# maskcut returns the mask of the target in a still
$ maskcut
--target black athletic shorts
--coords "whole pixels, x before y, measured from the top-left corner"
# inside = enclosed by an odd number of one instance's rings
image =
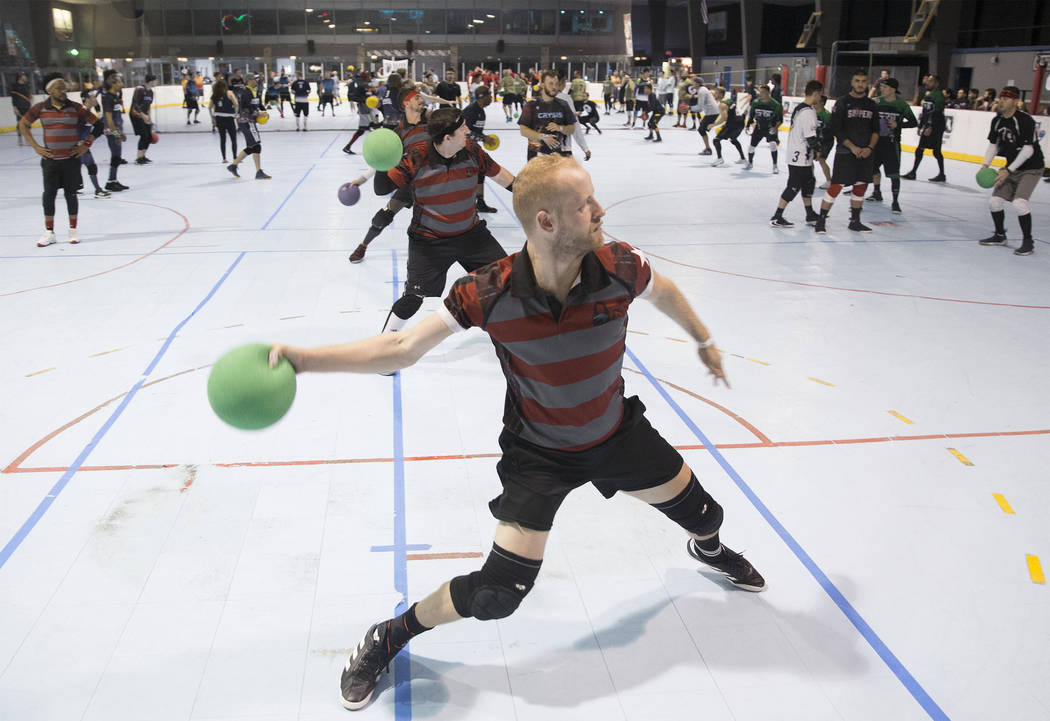
[[[698,132],[702,135],[706,135],[709,129],[717,120],[719,116],[716,114],[711,113],[704,116],[699,125]]]
[[[502,100],[502,104],[505,106],[511,105],[516,102],[516,96],[511,93],[504,93]]]
[[[798,166],[788,164],[788,172],[787,187],[799,190],[804,197],[812,197],[815,187],[815,178],[813,166]]]
[[[296,117],[301,116],[299,115],[308,116],[309,114],[309,101],[297,101],[293,103],[293,112]]]
[[[943,140],[944,130],[938,131],[933,129],[928,137],[919,132],[919,143],[918,148],[936,150],[941,150]]]
[[[644,416],[645,406],[636,396],[624,399],[624,412],[620,425],[611,437],[593,448],[575,452],[545,448],[525,441],[505,430],[500,434],[499,443],[504,455],[497,464],[497,472],[503,487],[503,492],[488,504],[495,519],[540,531],[550,530],[559,507],[571,491],[591,482],[605,498],[612,498],[617,491],[634,491],[656,487],[674,478],[680,471],[684,462],[680,454],[655,430]]]
[[[428,238],[409,231],[409,255],[407,263],[407,277],[405,283],[405,293],[428,297],[442,296],[446,283],[448,269],[455,263],[459,263],[468,273],[507,256],[506,252],[487,229],[486,224],[483,220],[462,235],[440,239]]]
[[[762,129],[757,126],[752,131],[750,143],[751,147],[757,147],[762,140],[770,141],[779,145],[779,130],[775,126],[768,129]]]
[[[873,159],[873,172],[879,172],[880,168],[884,171],[885,175],[890,176],[899,175],[900,167],[900,147],[890,139],[881,137],[876,146],[872,155]]]
[[[198,101],[196,97],[186,96],[184,101],[185,109],[190,110],[199,110],[199,106]]]
[[[845,186],[851,186],[858,183],[868,183],[872,182],[873,166],[873,155],[866,158],[858,158],[851,152],[840,152],[835,154],[831,182]]]
[[[384,196],[398,189],[398,186],[391,180],[386,172],[377,171],[374,176],[373,189],[377,196]]]
[[[736,139],[744,129],[744,123],[737,123],[735,124],[725,123],[714,138],[717,140],[729,140]]]
[[[238,126],[245,140],[245,150],[248,154],[261,152],[261,139],[259,131],[255,122],[250,122],[246,123],[239,123]]]
[[[832,157],[832,151],[834,147],[834,139],[833,139],[825,143],[821,143],[818,148],[818,155],[824,159],[828,159]]]

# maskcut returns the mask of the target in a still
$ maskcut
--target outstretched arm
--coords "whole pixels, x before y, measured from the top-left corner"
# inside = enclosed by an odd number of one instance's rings
[[[339,345],[304,348],[275,344],[270,347],[269,363],[274,367],[282,355],[291,362],[297,373],[308,372],[340,372],[371,373],[388,372],[411,366],[430,350],[453,333],[440,317],[435,313],[402,332],[386,333],[361,340]]]
[[[699,357],[715,380],[715,385],[720,380],[729,388],[729,384],[721,364],[721,355],[714,343],[712,336],[697,316],[684,296],[672,280],[654,272],[652,288],[647,298],[662,312],[673,320],[688,333],[698,344]]]

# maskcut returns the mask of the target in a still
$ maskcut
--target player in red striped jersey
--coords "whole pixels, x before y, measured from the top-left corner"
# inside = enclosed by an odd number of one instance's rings
[[[77,216],[79,207],[77,189],[81,182],[80,157],[103,132],[102,123],[82,105],[68,99],[66,82],[59,73],[52,73],[43,78],[48,99],[34,105],[20,118],[18,126],[21,135],[43,159],[41,163],[44,184],[43,205],[45,220],[45,232],[37,243],[40,248],[56,242],[54,231],[55,201],[59,187],[64,192],[69,220],[69,243],[78,243]],[[30,127],[39,120],[43,128],[44,145],[40,145],[33,137]],[[91,137],[80,139],[79,128],[82,124],[93,126]]]
[[[595,199],[590,177],[573,159],[550,155],[532,159],[515,180],[514,209],[528,237],[525,249],[458,279],[439,311],[402,333],[386,334],[343,345],[306,349],[274,344],[270,352],[271,366],[285,356],[297,371],[377,372],[409,367],[453,333],[476,325],[490,336],[507,380],[504,427],[499,439],[503,453],[496,470],[504,488],[488,505],[498,522],[491,552],[478,571],[453,578],[399,616],[372,625],[350,655],[340,679],[343,706],[354,711],[370,703],[382,671],[415,635],[470,616],[479,620],[503,619],[515,612],[535,584],[557,509],[572,490],[591,482],[607,499],[621,491],[651,505],[686,530],[688,555],[725,575],[735,587],[757,592],[765,589],[764,579],[743,556],[723,546],[718,538],[724,510],[700,484],[678,452],[649,424],[638,397],[624,398],[622,373],[629,304],[644,297],[681,326],[697,341],[699,357],[717,381],[726,379],[713,339],[673,282],[653,272],[644,254],[621,242],[603,244],[602,207]]]

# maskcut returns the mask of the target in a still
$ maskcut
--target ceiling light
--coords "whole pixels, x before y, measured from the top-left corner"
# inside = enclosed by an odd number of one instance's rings
[[[477,19],[473,19],[472,22],[478,24],[484,24],[484,21],[482,20]]]
[[[328,27],[331,29],[335,29],[335,24],[330,24]]]
[[[313,8],[306,8],[305,11],[307,13],[311,13],[314,11]]]
[[[493,20],[496,16],[493,14],[486,14],[487,19],[488,18],[493,18]]]
[[[366,25],[370,25],[370,21],[364,21],[365,26]]]

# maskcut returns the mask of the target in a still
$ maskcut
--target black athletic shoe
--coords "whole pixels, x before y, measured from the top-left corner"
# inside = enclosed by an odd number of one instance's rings
[[[773,216],[770,220],[770,226],[778,228],[786,228],[793,227],[794,223],[788,221],[782,217]]]
[[[693,558],[726,575],[729,582],[741,589],[759,593],[765,589],[765,582],[763,578],[745,558],[742,554],[733,551],[723,544],[721,555],[715,560],[705,556],[692,539],[687,542],[687,551]]]
[[[709,148],[704,149],[706,150],[700,151],[700,155],[708,156],[713,154],[713,151]]]
[[[349,262],[354,264],[362,262],[367,251],[367,246],[365,243],[361,243],[352,253],[348,258]]]
[[[261,169],[256,172],[255,179],[258,180],[265,180],[272,178]]]
[[[848,226],[849,231],[860,232],[865,233],[872,232],[871,228],[863,224],[859,221],[851,221]]]
[[[1019,247],[1014,251],[1014,255],[1021,256],[1028,256],[1034,254],[1034,244],[1032,240],[1025,240],[1020,247]]]
[[[806,218],[805,220],[806,224],[813,224],[817,222],[820,218],[820,214],[815,212],[809,211],[811,212],[807,212]]]
[[[915,172],[910,172],[906,174],[899,177],[903,178],[901,179],[910,180],[916,180],[916,176]]]
[[[227,169],[234,177],[240,177],[239,174],[237,165],[233,164],[227,165]]]
[[[128,162],[126,159],[122,158],[121,158],[118,164],[119,165],[128,164]]]
[[[824,217],[818,216],[814,224],[814,232],[817,234],[826,234],[826,220]]]
[[[113,192],[120,192],[129,188],[116,181],[108,181],[105,186],[105,190]]]
[[[356,155],[356,154],[351,148],[349,145],[343,147],[343,152],[349,155]]]
[[[152,161],[145,157],[141,157],[143,158],[138,158],[135,160],[135,164],[143,165],[147,164],[152,163]]]
[[[929,182],[946,182],[946,176],[942,174],[933,177],[929,179]]]
[[[878,192],[873,192],[870,196],[866,198],[867,201],[878,202],[883,202],[883,196]]]
[[[375,690],[381,671],[389,665],[399,649],[393,651],[389,648],[386,636],[386,623],[374,625],[367,631],[363,639],[349,656],[341,676],[341,697],[342,705],[349,710],[358,710],[367,705]]]
[[[979,244],[988,246],[999,245],[1006,245],[1007,237],[1005,233],[994,233],[993,235],[980,240]]]
[[[897,214],[902,214],[902,210],[898,201],[893,201],[891,208],[892,213]]]
[[[491,206],[484,202],[484,200],[479,198],[477,202],[477,211],[480,213],[494,213],[498,212],[497,209]]]

